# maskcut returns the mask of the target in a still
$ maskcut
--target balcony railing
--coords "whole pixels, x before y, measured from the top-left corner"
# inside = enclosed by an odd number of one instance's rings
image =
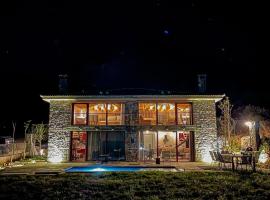
[[[87,115],[86,113],[74,113],[73,118],[73,125],[85,125],[94,126],[117,125],[191,125],[191,117],[189,114],[185,113],[179,115],[179,112],[177,118],[173,115],[167,113],[163,114],[158,114],[158,116],[154,115],[146,115],[143,113],[137,114],[139,113],[91,113]]]

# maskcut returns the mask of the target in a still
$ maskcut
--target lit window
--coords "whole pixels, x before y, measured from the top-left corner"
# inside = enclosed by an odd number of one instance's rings
[[[89,104],[89,125],[106,125],[106,104],[104,104],[100,103],[102,104]]]
[[[73,120],[73,124],[78,125],[86,125],[87,111],[87,104],[74,104],[74,111]]]
[[[154,103],[140,103],[139,106],[139,110],[140,124],[145,125],[156,125],[156,104]]]
[[[107,104],[107,109],[108,117],[107,122],[108,120],[108,125],[121,125],[123,120],[122,117],[122,104]]]
[[[190,125],[191,123],[191,104],[177,104],[177,108],[178,122],[179,125]]]
[[[169,103],[158,103],[157,109],[158,111],[158,124],[161,125],[174,125],[176,124],[175,119],[175,104]]]

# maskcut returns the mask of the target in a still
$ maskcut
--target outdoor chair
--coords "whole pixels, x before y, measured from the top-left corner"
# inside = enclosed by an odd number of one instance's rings
[[[225,154],[227,155],[223,154],[219,153],[221,152],[217,152],[217,157],[221,165],[223,164],[224,167],[227,168],[226,164],[228,164],[232,165],[232,161],[231,154]]]
[[[247,166],[249,165],[251,165],[251,159],[252,159],[251,155],[245,154],[241,155],[243,156],[237,158],[235,164],[237,165],[235,166],[237,170],[239,165],[240,167],[241,165],[241,170],[243,165],[244,165],[246,166],[246,170],[247,170]]]
[[[214,151],[209,151],[212,161],[211,164],[219,163],[218,157],[215,155]]]

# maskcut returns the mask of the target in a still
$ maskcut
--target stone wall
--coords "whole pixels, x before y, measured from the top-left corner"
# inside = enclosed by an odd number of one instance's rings
[[[139,122],[138,116],[139,114],[138,102],[127,102],[125,105],[125,125],[131,126],[127,128],[125,135],[125,150],[126,160],[129,161],[137,161],[138,157],[138,133],[136,129],[136,126]]]
[[[69,161],[70,143],[70,131],[65,130],[64,127],[72,125],[71,124],[71,119],[72,105],[70,101],[51,101],[50,104],[49,130],[48,145],[48,161],[53,162]]]
[[[137,161],[138,159],[138,132],[129,130],[131,131],[127,131],[125,135],[125,149],[126,161]]]
[[[205,101],[194,101],[193,104],[193,116],[194,124],[197,127],[195,131],[195,143],[196,161],[207,161],[211,160],[211,158],[209,152],[211,150],[216,150],[217,148],[217,133],[216,114],[216,110],[215,101],[209,101],[203,100]]]

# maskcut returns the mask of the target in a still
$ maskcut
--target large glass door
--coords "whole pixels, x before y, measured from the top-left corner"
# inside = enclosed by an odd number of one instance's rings
[[[178,131],[179,132],[171,131],[141,131],[139,134],[139,160],[144,161],[155,161],[156,158],[159,157],[161,161],[191,161],[192,147],[190,139],[190,132]]]
[[[142,131],[144,132],[140,132],[140,140],[139,155],[139,159],[145,161],[154,161],[157,156],[157,144],[156,146],[157,138],[157,133],[153,131]]]
[[[109,161],[110,160],[125,160],[125,136],[124,132],[119,132],[106,131],[102,132],[89,132],[88,135],[88,160],[101,160],[102,158],[107,157]]]
[[[158,150],[159,156],[162,162],[163,161],[176,161],[176,132],[167,132],[159,131],[158,134]]]
[[[177,131],[177,152],[178,160],[186,161],[190,161],[191,159],[191,145],[190,136],[190,132],[179,131],[178,133]]]

